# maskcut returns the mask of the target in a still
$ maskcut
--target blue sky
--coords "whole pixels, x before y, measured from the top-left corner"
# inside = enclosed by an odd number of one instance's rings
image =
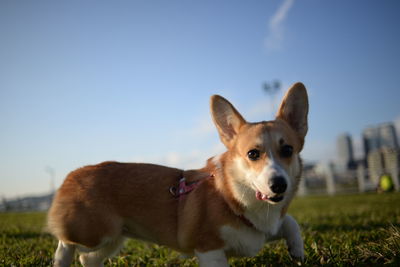
[[[221,94],[230,100],[249,121],[271,120],[283,91],[272,99],[262,91],[262,82],[280,79],[285,90],[295,81],[302,81],[308,87],[310,100],[309,132],[303,156],[308,161],[328,160],[336,158],[335,143],[337,135],[347,132],[353,135],[356,146],[360,147],[360,133],[366,126],[394,120],[400,126],[400,48],[400,1],[315,1],[129,1],[14,1],[2,0],[0,7],[0,196],[13,197],[19,195],[43,193],[50,190],[50,176],[46,169],[54,169],[56,176],[55,185],[59,186],[67,173],[78,167],[107,160],[154,162],[182,168],[200,167],[206,158],[224,151],[212,124],[209,112],[209,97],[213,94]]]

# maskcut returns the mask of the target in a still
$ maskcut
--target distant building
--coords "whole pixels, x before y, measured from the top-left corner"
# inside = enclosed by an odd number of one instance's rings
[[[356,167],[355,164],[353,149],[352,140],[351,136],[348,134],[343,134],[339,136],[338,136],[337,140],[338,164],[340,169],[344,170],[353,169]]]
[[[388,123],[381,125],[379,129],[380,129],[380,144],[381,148],[385,148],[398,149],[398,143],[396,130],[393,124],[391,123]]]
[[[398,143],[396,131],[395,126],[391,123],[387,123],[372,127],[366,128],[363,132],[363,136],[364,152],[365,158],[368,163],[368,157],[371,152],[385,148],[398,149]]]
[[[47,194],[49,195],[37,196],[33,196],[21,198],[17,198],[12,200],[7,200],[3,198],[1,203],[0,204],[0,212],[13,211],[44,211],[48,210],[51,204],[53,198],[53,194]]]
[[[371,128],[367,128],[363,131],[362,138],[363,136],[364,154],[366,159],[367,159],[370,152],[374,151],[379,149],[380,145],[379,136],[379,132],[378,128],[374,127],[369,127]]]
[[[370,180],[376,185],[378,185],[380,177],[385,174],[389,174],[393,180],[396,190],[399,190],[400,185],[399,178],[400,154],[400,150],[386,147],[380,148],[382,149],[372,151],[368,155],[368,161]]]
[[[367,163],[369,167],[369,175],[370,179],[373,183],[373,184],[377,185],[379,181],[379,178],[384,174],[385,170],[384,162],[383,158],[383,154],[381,150],[373,150],[373,151],[369,153],[367,159]]]
[[[400,182],[399,178],[400,178],[399,172],[400,162],[400,149],[384,148],[383,151],[383,159],[385,166],[386,173],[390,174],[393,180],[395,188],[398,192],[400,189]]]

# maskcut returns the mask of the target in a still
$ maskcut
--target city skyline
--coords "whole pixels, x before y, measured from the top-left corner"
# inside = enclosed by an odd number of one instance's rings
[[[400,139],[399,131],[394,122],[386,122],[373,125],[369,125],[362,130],[357,139],[362,141],[357,141],[358,147],[354,147],[353,136],[347,133],[338,134],[336,145],[337,153],[336,163],[338,163],[340,169],[356,168],[359,163],[366,165],[369,152],[370,153],[387,148],[398,150],[399,148],[398,140]],[[358,151],[357,156],[355,156],[354,150]]]

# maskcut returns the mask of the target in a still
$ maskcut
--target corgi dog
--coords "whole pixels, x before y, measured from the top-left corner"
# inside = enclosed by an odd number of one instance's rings
[[[211,96],[211,114],[221,140],[228,150],[224,153],[209,159],[203,169],[183,170],[153,164],[108,162],[80,168],[70,173],[56,193],[48,214],[48,227],[53,235],[59,240],[54,259],[54,266],[69,266],[73,260],[75,249],[80,253],[79,259],[83,266],[103,266],[103,261],[118,252],[125,238],[134,238],[167,246],[188,255],[195,255],[201,267],[220,266],[228,266],[228,258],[232,256],[255,256],[263,247],[266,242],[283,238],[286,242],[290,255],[300,260],[304,258],[304,248],[299,226],[293,217],[287,214],[288,207],[296,192],[302,172],[302,165],[300,155],[308,128],[308,98],[306,89],[302,83],[296,83],[287,92],[279,107],[275,120],[252,123],[247,122],[231,103],[219,95]]]

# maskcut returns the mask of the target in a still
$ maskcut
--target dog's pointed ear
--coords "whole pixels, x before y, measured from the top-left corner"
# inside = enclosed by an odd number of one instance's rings
[[[300,151],[304,144],[304,139],[307,133],[308,129],[308,112],[309,108],[307,91],[305,87],[302,83],[295,83],[287,92],[284,98],[281,103],[276,117],[285,121],[289,124],[299,137],[300,143]]]
[[[238,134],[239,130],[246,122],[238,111],[234,107],[231,103],[224,98],[218,95],[213,95],[211,98],[211,111],[212,117],[220,136],[221,140],[229,150],[232,146],[236,136]]]

